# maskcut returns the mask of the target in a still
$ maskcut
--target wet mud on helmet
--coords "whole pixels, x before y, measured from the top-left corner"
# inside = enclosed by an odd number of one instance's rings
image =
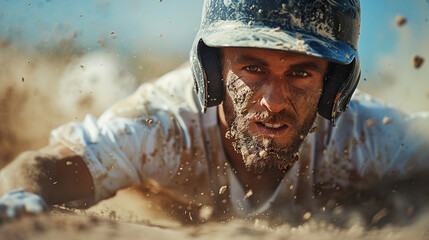
[[[259,48],[290,52],[324,59],[330,61],[330,68],[326,75],[322,93],[318,107],[318,113],[333,124],[342,112],[346,110],[351,97],[357,86],[360,76],[360,68],[358,52],[358,41],[360,25],[360,4],[358,0],[205,0],[203,10],[201,25],[193,45],[190,56],[194,82],[194,87],[200,101],[203,112],[209,107],[218,105],[223,102],[224,93],[221,67],[217,49],[225,47]]]

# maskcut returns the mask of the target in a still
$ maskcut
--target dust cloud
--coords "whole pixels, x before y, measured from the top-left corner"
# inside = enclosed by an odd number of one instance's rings
[[[150,81],[154,76],[158,76],[172,69],[181,63],[181,59],[176,57],[166,64],[160,64],[164,61],[158,57],[146,56],[142,59],[132,58],[126,69],[123,60],[108,50],[88,52],[70,47],[68,51],[55,49],[45,49],[29,50],[15,45],[6,39],[2,39],[0,43],[0,63],[2,67],[0,75],[0,168],[4,167],[7,163],[11,161],[22,151],[38,149],[48,144],[49,132],[64,123],[71,121],[82,121],[85,115],[89,113],[97,117],[114,103],[130,94],[144,81]],[[70,43],[66,46],[62,43],[61,48],[74,45]]]

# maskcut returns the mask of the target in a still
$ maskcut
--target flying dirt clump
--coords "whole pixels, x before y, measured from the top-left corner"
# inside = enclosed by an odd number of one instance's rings
[[[404,16],[400,15],[399,15],[397,16],[396,17],[396,24],[401,27],[402,26],[406,24],[407,20]]]
[[[424,62],[424,58],[418,55],[414,55],[413,60],[413,64],[414,68],[418,69],[422,66]]]

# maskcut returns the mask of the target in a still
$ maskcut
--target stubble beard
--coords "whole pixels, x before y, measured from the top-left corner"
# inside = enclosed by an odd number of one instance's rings
[[[240,91],[233,89],[234,93],[239,93],[232,98],[232,104],[224,104],[225,117],[229,127],[225,137],[233,140],[232,144],[235,151],[242,155],[244,164],[247,168],[258,173],[265,172],[284,172],[295,162],[299,159],[299,149],[308,133],[313,126],[316,116],[316,108],[314,108],[313,114],[309,115],[297,130],[290,130],[292,142],[288,144],[275,142],[275,139],[262,137],[249,131],[249,125],[256,119],[261,122],[274,122],[284,120],[295,123],[298,122],[295,116],[285,111],[277,113],[272,113],[267,110],[258,112],[248,110],[247,104],[252,95],[248,92],[240,95]]]

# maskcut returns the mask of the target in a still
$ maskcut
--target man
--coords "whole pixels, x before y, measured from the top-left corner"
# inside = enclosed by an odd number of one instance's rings
[[[117,190],[138,183],[150,181],[152,186],[161,185],[174,198],[179,200],[174,204],[159,203],[167,213],[180,212],[189,221],[204,220],[207,216],[197,214],[201,208],[210,207],[213,218],[228,219],[235,216],[248,217],[263,217],[301,222],[303,214],[308,218],[310,213],[325,208],[332,200],[336,203],[346,200],[359,191],[364,191],[382,183],[402,181],[428,172],[428,139],[418,133],[418,128],[428,122],[427,115],[408,116],[361,93],[356,93],[350,102],[359,80],[360,71],[357,47],[360,22],[360,2],[352,0],[318,1],[301,0],[277,1],[205,0],[202,23],[191,53],[191,69],[184,68],[165,75],[152,84],[143,84],[132,96],[109,109],[98,120],[88,115],[82,123],[69,123],[53,131],[50,145],[38,151],[24,153],[0,172],[0,195],[21,187],[26,191],[37,194],[49,204],[72,202],[73,206],[86,207],[114,195]],[[9,209],[19,209],[19,204],[9,199],[24,198],[27,194],[22,190],[13,192],[4,198],[10,202]]]

